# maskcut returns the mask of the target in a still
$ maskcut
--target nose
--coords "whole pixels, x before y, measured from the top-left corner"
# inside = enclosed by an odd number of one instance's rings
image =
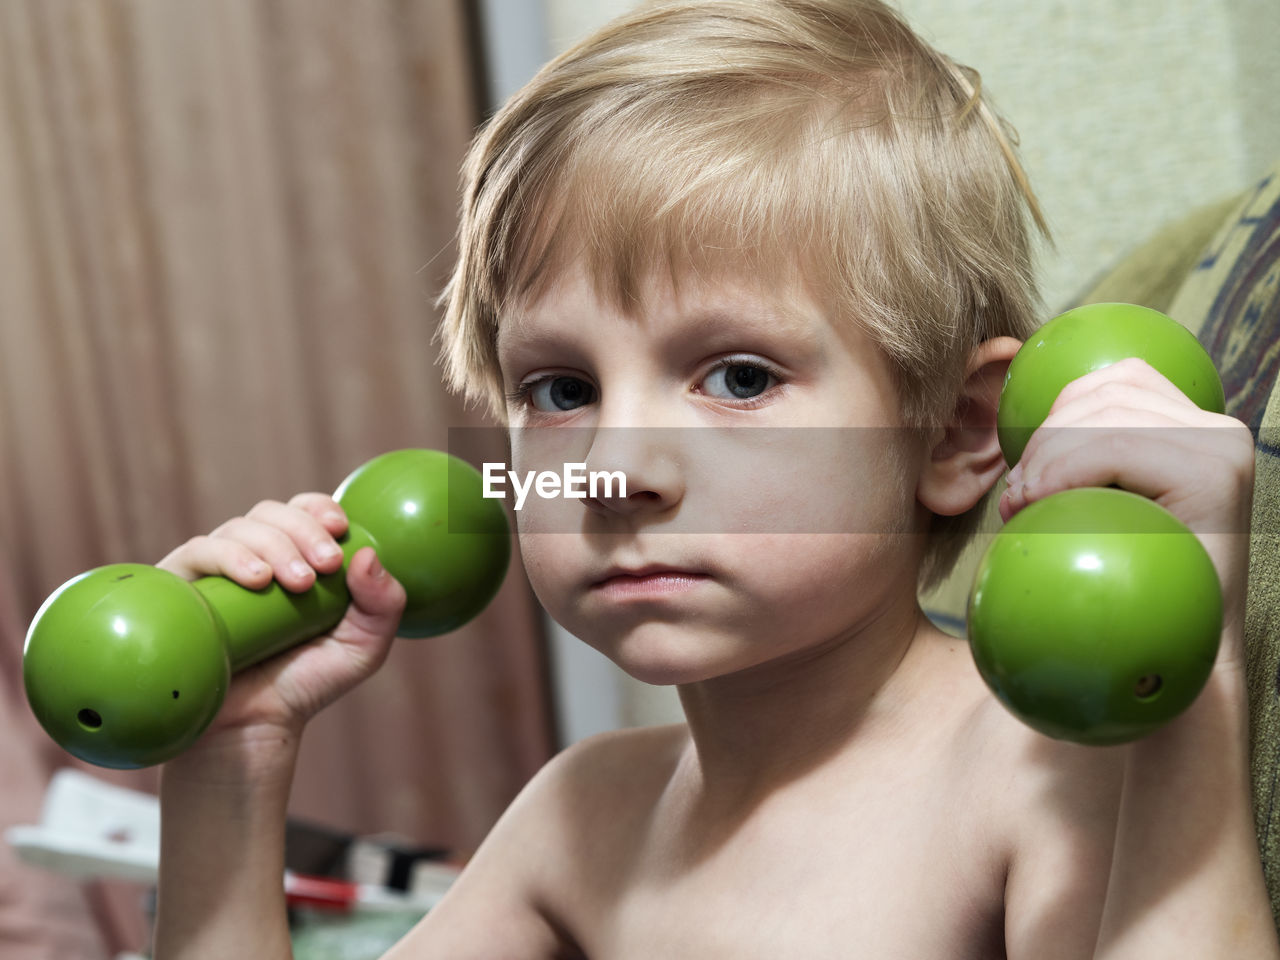
[[[588,509],[598,514],[630,517],[661,514],[675,508],[684,497],[683,440],[681,428],[666,426],[649,426],[646,417],[611,417],[607,420],[602,416],[601,422],[594,430],[586,460],[587,473],[612,478],[612,484],[598,483],[585,502]],[[625,477],[625,492],[618,480]]]

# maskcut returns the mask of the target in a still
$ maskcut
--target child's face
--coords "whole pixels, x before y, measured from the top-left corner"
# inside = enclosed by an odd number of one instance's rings
[[[907,439],[885,357],[852,323],[833,323],[799,284],[767,291],[746,280],[685,278],[677,289],[651,284],[646,302],[630,317],[598,298],[580,269],[559,277],[543,296],[504,317],[497,342],[512,433],[512,471],[562,470],[564,462],[585,462],[587,471],[621,471],[627,476],[627,498],[543,499],[530,494],[517,516],[524,560],[537,596],[556,620],[643,681],[686,684],[742,670],[851,636],[892,609],[915,603],[915,578],[926,515],[914,496],[923,448]]]

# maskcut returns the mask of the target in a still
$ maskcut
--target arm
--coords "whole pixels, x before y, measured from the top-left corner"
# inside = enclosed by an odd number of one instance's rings
[[[1017,789],[1003,801],[999,819],[1012,828],[1010,858],[1005,884],[1005,940],[1007,960],[1085,960],[1092,957],[1106,897],[1127,750],[1123,747],[1095,748],[1052,740],[1024,728],[1017,732],[1006,753],[1027,758],[1019,770]]]
[[[404,592],[367,549],[356,554],[347,573],[353,604],[335,631],[236,675],[220,716],[195,746],[165,766],[161,784],[161,859],[155,960],[224,960],[229,957],[288,958],[291,953],[283,890],[285,812],[301,735],[308,718],[376,670],[385,657],[404,604]],[[388,957],[422,960],[502,957],[514,960],[575,956],[572,947],[538,905],[549,865],[562,861],[564,846],[554,840],[554,827],[565,817],[563,788],[578,752],[572,750],[547,766],[516,799],[446,897]],[[199,537],[167,556],[160,566],[190,578],[217,572],[253,588],[267,585],[273,575],[288,589],[305,590],[315,580],[312,571],[331,572],[341,565],[341,555],[326,557],[319,551],[346,528],[339,506],[326,496],[313,494],[297,497],[289,506],[265,502],[207,537]],[[298,559],[310,566],[305,574],[290,571]]]
[[[191,751],[167,764],[161,776],[161,857],[155,951],[156,959],[235,957],[288,958],[291,954],[283,889],[285,817],[298,740],[283,734],[272,742],[230,744],[218,751]]]
[[[189,751],[165,765],[161,782],[161,848],[158,909],[154,953],[157,960],[223,960],[228,957],[286,958],[291,955],[283,891],[285,812],[300,738],[308,718],[375,671],[385,658],[404,605],[404,592],[366,547],[352,559],[347,578],[353,601],[343,621],[329,634],[237,674],[214,724]],[[303,495],[289,504],[265,503],[206,537],[197,537],[162,560],[161,567],[188,578],[220,573],[254,589],[268,584],[273,576],[289,590],[310,588],[317,572],[333,572],[341,566],[341,555],[327,550],[347,525],[338,505],[324,495]]]
[[[1143,960],[1155,956],[1273,958],[1277,956],[1272,915],[1262,876],[1254,829],[1242,713],[1224,708],[1235,700],[1224,677],[1217,677],[1191,708],[1165,728],[1131,746],[1100,748],[1061,743],[1024,731],[1020,753],[1035,757],[1044,777],[1027,777],[1026,789],[1011,799],[1005,822],[1018,824],[1005,886],[1005,936],[1008,960]]]
[[[1113,864],[1096,956],[1101,960],[1118,960],[1156,955],[1251,958],[1280,958],[1280,946],[1262,873],[1251,799],[1247,700],[1243,669],[1220,663],[1201,697],[1180,718],[1130,748],[1122,793]],[[1242,648],[1242,617],[1229,624],[1222,640],[1226,649]]]
[[[1113,483],[1150,497],[1171,511],[1200,537],[1218,572],[1224,599],[1224,628],[1219,655],[1206,688],[1190,709],[1159,731],[1126,747],[1109,876],[1099,876],[1097,886],[1104,890],[1098,939],[1089,955],[1097,960],[1124,960],[1157,956],[1280,958],[1280,947],[1263,879],[1251,803],[1243,634],[1254,460],[1252,435],[1240,421],[1201,410],[1143,361],[1127,360],[1080,378],[1064,389],[1010,477],[1010,488],[1000,508],[1005,519],[1030,502],[1071,487]]]
[[[590,782],[593,748],[590,741],[574,745],[551,760],[526,786],[497,823],[443,899],[383,960],[580,960],[584,956],[555,908],[572,884],[563,875],[572,869],[567,853],[579,847],[564,833],[583,819],[573,811],[573,798],[581,794],[584,783]]]
[[[161,894],[155,953],[156,959],[241,957],[284,958],[291,956],[283,890],[285,812],[299,739],[286,730],[257,729],[219,745],[188,752],[165,766],[162,784]],[[565,845],[555,838],[555,826],[565,818],[563,805],[576,748],[551,761],[527,786],[507,810],[442,901],[386,956],[386,960],[548,960],[581,955],[541,903],[547,877],[562,862]]]

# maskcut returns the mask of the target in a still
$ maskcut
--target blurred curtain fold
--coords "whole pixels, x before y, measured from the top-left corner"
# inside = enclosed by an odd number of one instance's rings
[[[353,467],[378,452],[405,446],[448,447],[447,428],[481,423],[442,390],[435,361],[433,300],[451,266],[459,162],[479,115],[464,0],[8,0],[0,5],[0,690],[9,743],[0,750],[0,824],[35,821],[45,778],[68,758],[38,732],[21,695],[21,632],[43,598],[64,579],[102,562],[156,561],[173,546],[264,499],[333,486]],[[293,795],[293,814],[355,832],[388,831],[469,851],[554,747],[539,618],[517,561],[499,598],[477,622],[444,639],[399,642],[381,674],[317,719],[308,732]],[[0,850],[0,951],[6,958],[87,957],[138,944],[143,934],[137,891],[95,887],[86,893],[24,868]],[[94,772],[118,783],[152,789],[156,772]],[[39,946],[41,923],[60,931],[57,947]]]

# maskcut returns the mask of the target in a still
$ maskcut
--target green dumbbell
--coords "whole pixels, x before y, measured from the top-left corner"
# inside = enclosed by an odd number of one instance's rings
[[[344,480],[334,495],[348,515],[349,529],[340,540],[345,559],[342,570],[319,577],[311,589],[294,595],[276,583],[255,591],[218,576],[191,582],[147,564],[115,564],[91,570],[63,584],[42,605],[27,633],[23,665],[27,697],[40,724],[65,750],[86,761],[105,767],[136,768],[165,762],[192,744],[218,713],[233,673],[328,631],[341,620],[351,599],[345,584],[346,566],[359,548],[373,546],[383,566],[406,588],[407,604],[397,634],[410,637],[434,636],[454,630],[478,614],[498,591],[510,560],[509,527],[500,501],[483,498],[480,473],[464,462],[439,451],[406,449],[385,454],[366,463]]]
[[[1173,515],[1149,499],[1117,488],[1081,488],[1055,493],[1024,508],[998,533],[980,562],[968,602],[968,634],[977,667],[990,688],[1011,712],[1030,726],[1054,738],[1098,745],[1125,743],[1149,734],[1188,707],[1205,685],[1217,654],[1222,626],[1222,598],[1216,570],[1198,538]],[[1134,305],[1109,303],[1076,308],[1048,322],[1027,341],[1011,363],[999,402],[998,433],[1007,464],[1014,466],[1063,387],[1072,380],[1127,357],[1143,358],[1203,409],[1224,412],[1223,388],[1210,358],[1191,333],[1161,313]]]

